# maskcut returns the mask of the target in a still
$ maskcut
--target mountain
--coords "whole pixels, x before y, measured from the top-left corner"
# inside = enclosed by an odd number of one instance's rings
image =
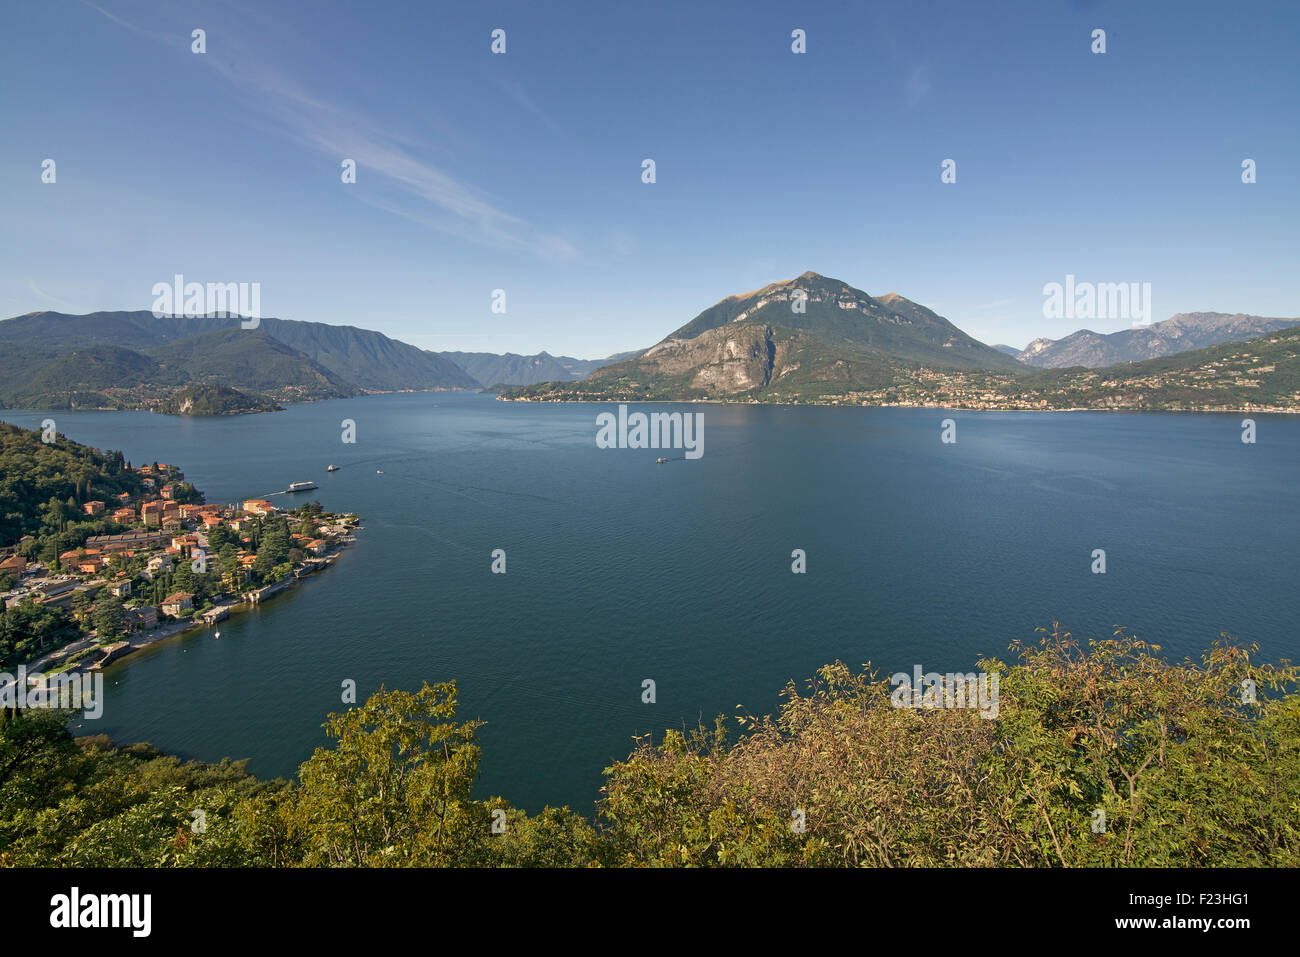
[[[1018,357],[1023,350],[1003,344],[994,344],[992,348],[1007,355],[1014,357]]]
[[[1232,342],[1186,351],[1175,355],[1095,369],[1075,367],[1043,370],[1004,385],[1003,392],[1015,407],[1204,411],[1300,411],[1300,324],[1294,324],[1245,343]]]
[[[352,327],[291,320],[262,319],[259,329],[310,357],[325,368],[368,392],[423,391],[442,389],[475,389],[479,383],[453,363],[435,354],[373,331]]]
[[[260,328],[247,330],[236,327],[218,329],[187,338],[147,352],[164,371],[172,371],[189,383],[217,385],[274,396],[278,400],[292,402],[337,398],[355,395],[362,391],[321,364]]]
[[[1016,374],[1025,370],[1017,360],[975,340],[932,311],[894,293],[875,298],[836,279],[808,271],[797,278],[773,283],[756,291],[728,297],[703,312],[644,352],[596,370],[582,383],[539,384],[511,392],[506,398],[607,399],[694,399],[746,397],[763,401],[812,401],[853,392],[886,388],[916,368],[984,370]]]
[[[273,406],[271,399],[288,402],[336,398],[359,394],[360,390],[311,359],[261,330],[244,330],[237,327],[218,329],[147,349],[108,345],[33,345],[20,341],[0,341],[0,405],[12,408],[52,409],[79,408],[119,409],[142,408],[168,412],[177,401],[200,399],[200,406],[215,400],[219,406],[242,406],[260,412]],[[176,392],[188,386],[217,386],[236,391],[236,397],[197,393],[175,397]]]
[[[645,353],[642,359],[708,331],[735,324],[756,323],[806,332],[826,345],[856,352],[868,352],[906,361],[931,362],[952,367],[1017,369],[1015,361],[974,339],[932,311],[892,292],[877,299],[843,282],[808,271],[797,278],[773,283],[754,292],[731,296],[710,307]],[[803,312],[795,311],[798,303],[792,300],[800,291],[808,296]]]
[[[1073,366],[1096,368],[1127,362],[1163,357],[1228,342],[1248,341],[1299,323],[1300,319],[1269,318],[1240,314],[1204,312],[1177,315],[1151,325],[1104,334],[1080,330],[1060,340],[1041,338],[1033,340],[1017,357],[1022,361],[1038,368],[1061,368]]]
[[[55,312],[35,312],[0,322],[0,344],[19,343],[56,347],[116,346],[143,352],[204,333],[233,329],[245,332],[260,332],[303,354],[336,377],[362,391],[409,391],[478,387],[478,383],[456,365],[434,354],[370,330],[312,322],[263,318],[255,330],[241,330],[238,317],[197,316],[155,317],[150,311],[102,312],[73,316]]]
[[[498,385],[526,385],[546,381],[563,381],[575,378],[562,363],[545,352],[529,356],[507,353],[503,355],[489,353],[451,352],[436,353],[442,358],[453,363],[479,383],[486,387]]]
[[[132,387],[148,381],[171,387],[179,386],[184,380],[162,370],[157,361],[136,351],[116,346],[99,345],[61,350],[41,344],[5,342],[0,348],[0,406],[12,408],[50,409],[65,408],[114,408],[129,407],[110,397],[107,392],[125,385]]]
[[[597,369],[636,354],[635,352],[624,353],[601,360],[584,360],[562,356],[552,356],[544,351],[535,355],[527,356],[509,353],[502,355],[487,353],[453,352],[448,351],[435,354],[453,363],[486,388],[498,385],[519,386],[549,381],[564,381],[584,378]]]

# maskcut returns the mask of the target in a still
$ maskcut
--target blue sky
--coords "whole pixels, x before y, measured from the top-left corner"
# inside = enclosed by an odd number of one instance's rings
[[[370,327],[425,348],[599,356],[651,344],[720,298],[813,269],[878,295],[893,291],[933,308],[979,339],[1021,346],[1034,336],[1060,337],[1085,324],[1105,333],[1131,323],[1043,318],[1043,285],[1073,274],[1082,282],[1151,282],[1154,319],[1200,310],[1300,316],[1300,129],[1299,4],[1164,2],[734,3],[128,2],[8,2],[0,16],[0,314],[150,308],[152,285],[180,273],[193,282],[260,282],[263,315]],[[340,182],[342,158],[358,161],[357,184]],[[507,53],[489,52],[492,29],[506,29]],[[1258,183],[1241,184],[1242,159],[1257,161]],[[207,54],[190,53],[192,29],[206,30]],[[1106,29],[1107,53],[1090,53],[1092,29]],[[807,31],[807,54],[791,53],[792,29]],[[57,183],[40,182],[43,159],[56,159]],[[657,183],[641,183],[642,159],[656,160]],[[506,315],[490,312],[494,288],[506,290]],[[940,183],[940,164],[955,159],[957,183]]]

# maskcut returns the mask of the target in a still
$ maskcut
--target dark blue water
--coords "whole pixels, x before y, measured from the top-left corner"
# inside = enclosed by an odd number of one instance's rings
[[[361,693],[455,678],[462,691],[461,716],[484,718],[481,794],[500,794],[533,811],[550,802],[589,811],[608,763],[627,754],[633,735],[746,709],[769,712],[782,686],[837,658],[892,671],[965,669],[1057,619],[1077,637],[1108,637],[1119,623],[1178,658],[1199,655],[1222,631],[1260,645],[1262,659],[1298,658],[1296,569],[1300,562],[1300,417],[1258,416],[1258,444],[1241,443],[1241,416],[1017,413],[694,405],[705,417],[703,458],[655,466],[658,451],[597,449],[595,416],[609,406],[505,403],[469,394],[407,394],[299,405],[279,414],[203,420],[125,413],[54,413],[59,429],[77,441],[124,451],[131,460],[175,462],[216,503],[263,495],[295,481],[315,480],[326,508],[360,513],[366,529],[337,565],[286,596],[221,624],[220,641],[205,633],[164,642],[109,669],[103,732],[201,759],[247,758],[257,774],[289,776],[324,738],[319,725],[340,704],[340,682],[354,678]],[[31,427],[50,413],[6,413],[3,419]],[[492,549],[507,550],[507,575],[490,574]],[[959,423],[956,445],[939,442],[945,416]],[[807,575],[790,573],[792,549],[807,551]],[[1106,549],[1107,575],[1091,574],[1092,549]],[[356,420],[357,444],[339,441],[343,418]],[[640,701],[645,678],[656,681],[657,703]]]

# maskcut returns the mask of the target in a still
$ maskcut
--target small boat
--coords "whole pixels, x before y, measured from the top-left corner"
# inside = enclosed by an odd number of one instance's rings
[[[290,484],[286,491],[290,493],[311,490],[319,487],[314,483],[309,481],[303,482],[295,482]]]
[[[656,464],[663,464],[668,462],[669,460],[663,457],[656,458]]]
[[[384,474],[382,470],[376,470],[376,474]]]
[[[327,472],[333,472],[339,470],[338,466],[332,464],[327,467]]]

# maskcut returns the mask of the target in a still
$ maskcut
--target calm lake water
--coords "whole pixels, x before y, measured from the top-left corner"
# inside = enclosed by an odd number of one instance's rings
[[[295,406],[278,414],[202,420],[133,413],[53,413],[59,430],[83,444],[123,450],[130,460],[175,462],[216,503],[260,496],[311,479],[321,490],[294,498],[362,515],[365,530],[336,566],[285,596],[221,624],[220,641],[205,632],[161,643],[108,669],[103,733],[201,759],[248,758],[255,774],[289,776],[324,738],[320,724],[340,703],[340,683],[354,678],[359,693],[455,678],[461,690],[461,716],[485,719],[480,795],[500,794],[533,812],[548,802],[590,811],[607,764],[628,754],[633,735],[734,714],[738,702],[756,714],[772,710],[782,686],[837,658],[883,670],[964,670],[1057,619],[1077,637],[1106,637],[1120,623],[1176,658],[1197,655],[1223,631],[1259,645],[1263,659],[1300,658],[1295,570],[1300,566],[1300,417],[1258,416],[1258,443],[1242,444],[1239,415],[1048,414],[697,405],[674,408],[705,413],[705,455],[597,449],[595,415],[613,406],[501,403],[488,396],[443,393],[378,396]],[[51,413],[2,412],[3,420],[34,428]],[[508,574],[490,574],[490,552],[506,549]],[[1107,575],[1090,573],[1092,549],[1106,549]],[[940,443],[940,422],[956,419],[958,443]],[[807,575],[790,573],[794,548],[807,552]],[[341,444],[343,418],[356,420],[356,445]],[[657,703],[640,701],[645,677],[657,682]]]

